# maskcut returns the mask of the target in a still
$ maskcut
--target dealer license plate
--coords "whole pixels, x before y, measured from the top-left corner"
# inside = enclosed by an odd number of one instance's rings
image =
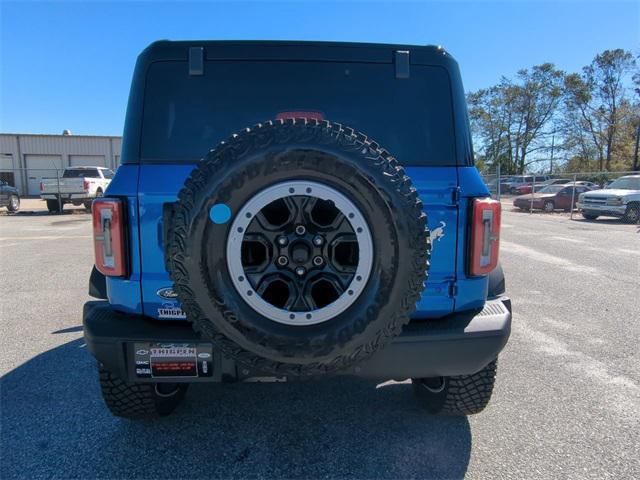
[[[213,359],[212,348],[210,344],[175,343],[134,343],[135,373],[138,378],[160,378],[211,377],[213,372]]]

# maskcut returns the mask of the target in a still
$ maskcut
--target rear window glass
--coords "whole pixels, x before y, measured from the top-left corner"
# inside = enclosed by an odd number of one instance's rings
[[[99,177],[98,171],[96,169],[85,168],[81,169],[69,169],[65,170],[63,174],[63,178],[67,178],[90,177]]]
[[[220,61],[205,63],[205,76],[188,76],[186,62],[155,62],[149,69],[146,82],[141,151],[142,161],[194,161],[203,157],[207,151],[232,134],[246,127],[275,118],[280,112],[303,111],[321,112],[325,119],[344,124],[364,133],[383,146],[406,165],[455,165],[453,118],[449,79],[446,70],[440,67],[411,66],[410,79],[396,79],[394,64],[307,62],[242,62]]]

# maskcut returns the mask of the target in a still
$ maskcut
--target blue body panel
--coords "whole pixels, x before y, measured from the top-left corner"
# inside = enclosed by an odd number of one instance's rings
[[[456,167],[407,167],[406,170],[419,194],[428,217],[429,228],[432,233],[432,254],[427,285],[418,304],[414,317],[419,318],[435,318],[444,316],[452,312],[454,308],[454,298],[451,294],[453,285],[456,279],[455,265],[457,237],[457,223],[458,209],[454,199],[454,193],[457,189],[458,183]]]
[[[410,167],[406,169],[418,192],[428,216],[433,245],[431,264],[426,288],[414,314],[414,318],[437,318],[458,311],[481,307],[486,299],[488,281],[486,277],[466,278],[465,267],[467,246],[466,229],[469,213],[469,202],[472,197],[487,196],[488,192],[475,167],[453,167]],[[120,310],[144,315],[159,319],[179,319],[174,310],[180,307],[175,301],[161,298],[156,292],[172,285],[164,264],[163,225],[163,204],[176,201],[178,192],[195,165],[191,164],[124,165],[119,170],[107,193],[116,196],[125,196],[128,201],[131,277],[127,280],[108,278],[107,284],[110,303]]]
[[[161,319],[180,319],[179,316],[161,315],[162,312],[169,311],[179,305],[174,301],[168,301],[158,296],[157,291],[163,288],[171,287],[172,283],[165,268],[164,257],[163,232],[163,204],[177,201],[177,195],[195,165],[191,164],[173,165],[141,165],[140,170],[138,204],[140,213],[141,259],[141,266],[143,274],[142,293],[144,314],[151,317]]]

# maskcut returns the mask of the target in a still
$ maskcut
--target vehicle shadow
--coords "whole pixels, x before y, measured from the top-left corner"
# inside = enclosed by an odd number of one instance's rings
[[[610,217],[599,217],[596,219],[587,219],[583,217],[578,214],[574,213],[573,221],[577,223],[588,224],[593,224],[604,225],[608,224],[621,225],[634,225],[628,222],[620,218]]]
[[[377,388],[375,382],[350,378],[280,384],[192,384],[185,403],[171,416],[160,419],[134,422],[111,417],[99,396],[96,368],[82,341],[78,339],[41,354],[6,374],[1,379],[2,466],[0,478],[69,477],[92,478],[248,478],[252,477],[321,478],[462,478],[468,466],[472,439],[467,418],[429,416],[416,406],[409,384],[398,384]]]
[[[32,217],[49,216],[55,217],[55,216],[78,215],[88,215],[91,213],[83,208],[77,208],[73,209],[66,209],[61,212],[49,212],[46,210],[21,210],[15,213],[11,213],[4,211],[0,211],[0,216],[15,216],[19,217],[26,216]]]

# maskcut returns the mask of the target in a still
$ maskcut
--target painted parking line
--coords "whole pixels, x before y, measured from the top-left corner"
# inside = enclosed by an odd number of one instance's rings
[[[585,242],[587,241],[574,238],[562,236],[553,236],[550,238],[557,240],[565,242],[582,244],[587,243]]]
[[[625,254],[637,255],[640,256],[640,250],[635,250],[623,248],[617,248],[618,252]]]
[[[501,240],[500,245],[501,250],[507,252],[527,257],[538,262],[559,267],[574,272],[592,274],[602,274],[596,267],[580,265],[570,261],[570,260],[533,249],[519,244]]]

